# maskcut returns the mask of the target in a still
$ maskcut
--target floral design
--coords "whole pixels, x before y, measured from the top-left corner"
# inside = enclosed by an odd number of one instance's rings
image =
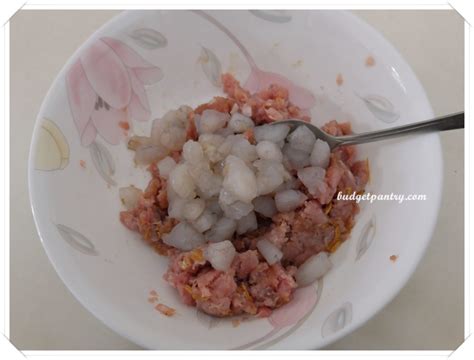
[[[362,96],[355,94],[361,99],[362,99],[368,110],[378,119],[386,123],[392,123],[398,120],[400,116],[400,114],[395,108],[391,101],[384,97],[380,95],[372,95]]]
[[[49,171],[65,169],[69,162],[70,151],[68,143],[64,135],[57,125],[52,121],[46,118],[42,120],[38,133],[38,138],[36,146],[35,163],[35,168],[38,170]]]
[[[356,247],[356,261],[360,259],[371,245],[373,241],[375,235],[376,227],[375,216],[372,216],[365,225],[361,232],[361,234],[358,240]]]
[[[97,256],[98,254],[93,243],[89,239],[79,232],[67,226],[60,224],[55,224],[59,232],[62,237],[69,245],[83,254],[88,255]]]
[[[221,65],[216,55],[208,48],[202,47],[201,54],[199,58],[203,72],[211,83],[219,88],[221,85]]]
[[[324,338],[333,334],[341,330],[349,324],[351,323],[352,319],[352,304],[349,302],[345,302],[347,303],[342,304],[339,308],[333,311],[327,318],[323,324],[321,331],[322,337]]]
[[[91,44],[70,67],[66,75],[67,94],[73,118],[83,146],[89,146],[95,139],[98,134],[110,144],[118,144],[125,135],[130,123],[129,119],[144,121],[148,120],[151,114],[150,108],[144,86],[155,83],[161,79],[163,75],[159,68],[147,62],[133,50],[121,41],[108,37],[102,37]]]
[[[317,294],[313,287],[308,286],[306,287],[300,288],[295,291],[292,301],[282,307],[275,310],[268,319],[270,323],[276,329],[281,329],[285,327],[294,325],[295,324],[304,317],[317,301]]]
[[[228,36],[242,52],[251,69],[250,74],[243,86],[251,93],[257,92],[266,88],[270,85],[273,84],[279,85],[288,89],[289,93],[289,98],[291,102],[303,110],[308,110],[315,105],[316,100],[311,91],[295,84],[287,78],[282,75],[275,73],[261,70],[258,66],[249,52],[237,38],[234,34],[233,34],[222,24],[214,18],[205,12],[200,10],[195,10],[194,12],[202,17],[211,23]]]
[[[288,11],[286,10],[249,10],[250,13],[264,20],[276,23],[286,23],[290,21],[291,21],[292,17]]]
[[[93,163],[96,169],[100,175],[105,181],[108,185],[115,186],[116,184],[112,177],[115,172],[115,164],[111,154],[105,146],[96,141],[94,141],[89,147],[90,152]]]
[[[152,50],[163,47],[167,46],[167,40],[164,35],[157,31],[153,29],[149,28],[141,28],[133,31],[129,36],[140,46],[145,49]]]

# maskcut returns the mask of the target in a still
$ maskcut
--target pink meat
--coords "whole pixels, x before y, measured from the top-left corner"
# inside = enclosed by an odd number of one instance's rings
[[[241,279],[245,279],[250,273],[252,271],[256,268],[259,262],[258,252],[255,250],[250,250],[237,254],[233,262],[232,267],[236,274],[237,278]]]
[[[247,106],[252,109],[252,118],[256,124],[266,123],[291,118],[299,118],[307,121],[310,119],[304,115],[298,107],[290,103],[289,98],[288,89],[275,84],[270,85],[269,87],[255,94],[251,94],[241,86],[237,80],[230,74],[222,74],[223,91],[232,99],[236,101],[240,108]]]
[[[129,229],[133,231],[138,231],[147,242],[155,242],[160,239],[156,235],[157,225],[162,223],[167,217],[163,210],[164,201],[167,202],[166,189],[163,187],[166,186],[166,180],[155,177],[154,176],[159,174],[155,166],[150,165],[149,169],[148,169],[153,176],[144,192],[140,197],[136,208],[126,211],[120,212],[120,221]],[[160,198],[157,202],[157,196]]]
[[[144,192],[143,197],[145,199],[153,199],[157,194],[161,187],[161,182],[159,178],[152,178],[149,183],[147,187]]]
[[[283,253],[283,263],[299,265],[312,255],[325,250],[328,245],[334,236],[334,228],[328,225],[330,219],[324,212],[320,204],[317,200],[308,200],[302,208],[296,211],[275,215],[273,219],[274,222],[273,227],[277,226],[288,230],[285,237],[286,241],[278,244]],[[267,234],[262,234],[260,238],[267,238]]]
[[[196,306],[209,314],[217,316],[228,316],[231,312],[231,301],[233,293],[236,291],[237,286],[234,279],[233,273],[226,273],[208,268],[200,273],[191,281],[192,291],[192,296],[196,302]]]
[[[121,211],[120,214],[120,220],[124,226],[133,231],[138,231],[138,223],[137,218],[133,211]]]
[[[186,129],[186,140],[193,139],[191,140],[196,140],[198,137],[197,129],[195,123],[194,117],[195,117],[194,111],[191,111],[188,115],[188,125]]]
[[[354,201],[334,200],[332,208],[329,214],[331,220],[339,226],[339,230],[343,233],[348,233],[351,229],[354,223],[354,219],[355,215],[359,212],[359,206]]]
[[[313,223],[315,225],[325,224],[328,220],[328,216],[324,213],[322,208],[319,202],[315,200],[310,200],[306,202],[304,207],[300,213],[303,220]]]
[[[338,185],[343,177],[345,170],[345,166],[332,154],[331,159],[329,166],[326,171],[326,177],[325,179],[328,186],[327,192],[321,195],[318,199],[321,204],[327,204],[331,201],[335,194],[337,190]]]
[[[191,275],[187,273],[183,272],[175,272],[168,270],[165,274],[163,278],[172,286],[177,289],[178,293],[180,296],[183,303],[187,305],[194,305],[195,303],[193,298],[190,293],[186,290],[186,286],[191,279]]]
[[[253,300],[253,299],[249,293],[245,284],[241,283],[240,285],[234,293],[232,297],[232,303],[231,307],[232,307],[233,314],[248,314],[255,315],[257,312],[257,308]]]
[[[351,171],[350,168],[340,161],[339,163],[341,168],[344,169],[340,181],[337,186],[337,191],[341,191],[347,193],[351,193],[357,190],[357,181],[354,175]]]
[[[322,130],[334,136],[339,136],[348,135],[352,133],[351,125],[349,122],[343,123],[339,123],[335,120],[331,120],[331,121],[325,124],[322,128]]]
[[[271,242],[277,246],[277,247],[281,248],[282,245],[288,241],[287,233],[288,234],[290,230],[290,225],[286,222],[281,222],[277,223],[277,222],[272,225],[270,229],[264,236],[265,239]]]
[[[353,173],[356,180],[357,187],[357,191],[362,191],[368,182],[370,178],[370,172],[368,160],[364,160],[362,161],[358,161],[353,164],[351,168],[352,173]]]
[[[274,216],[273,222],[268,231],[254,239],[255,244],[259,239],[265,239],[273,243],[283,251],[283,261],[290,264],[296,262],[299,264],[312,255],[316,253],[324,250],[334,235],[334,231],[329,227],[320,227],[329,221],[329,217],[324,213],[319,202],[315,200],[308,200],[300,210],[284,213],[280,213]]]
[[[296,286],[294,279],[295,268],[291,266],[286,269],[280,264],[269,265],[258,257],[258,252],[253,249],[237,255],[230,269],[225,272],[214,270],[203,260],[191,260],[196,258],[195,250],[188,252],[183,252],[171,256],[168,270],[164,278],[169,284],[177,289],[183,303],[194,306],[211,315],[218,316],[227,316],[245,313],[255,315],[262,306],[273,308],[289,301]],[[237,285],[237,279],[241,283]],[[265,294],[270,294],[266,298]]]
[[[250,290],[249,288],[250,293],[254,299],[255,303],[258,307],[265,306],[270,308],[274,308],[290,301],[292,293],[297,286],[295,281],[292,276],[288,274],[282,266],[278,263],[271,265],[265,262],[261,262],[251,273],[249,278]]]
[[[150,173],[152,176],[152,178],[158,178],[160,177],[158,168],[156,163],[153,163],[149,165],[147,169]]]
[[[268,317],[272,314],[273,310],[270,308],[265,306],[263,306],[259,308],[257,313],[256,316],[260,318],[264,318]]]
[[[188,305],[193,305],[195,302],[190,292],[186,290],[186,287],[198,272],[205,267],[206,263],[202,255],[202,250],[194,250],[189,252],[175,253],[171,255],[167,272],[164,274],[163,278],[172,286],[176,288],[183,302]]]

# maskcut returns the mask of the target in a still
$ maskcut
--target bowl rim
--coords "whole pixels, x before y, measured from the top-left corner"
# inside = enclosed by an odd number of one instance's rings
[[[73,53],[65,63],[52,82],[42,102],[37,115],[31,138],[28,159],[28,188],[30,205],[36,229],[43,247],[51,264],[66,287],[82,306],[113,331],[145,349],[150,349],[149,345],[142,342],[139,336],[133,333],[128,333],[122,325],[117,322],[114,318],[103,316],[94,303],[90,301],[72,286],[65,273],[56,262],[49,249],[36,212],[33,199],[34,185],[34,166],[35,146],[41,121],[41,115],[49,102],[58,83],[65,75],[66,71],[97,34],[108,28],[110,24],[117,22],[135,10],[124,10],[107,21],[94,31]],[[306,342],[307,346],[303,349],[321,349],[335,342],[356,330],[386,307],[405,286],[416,270],[425,254],[432,238],[439,215],[442,198],[441,193],[444,182],[443,173],[444,163],[440,138],[439,134],[433,134],[433,150],[438,165],[433,169],[434,179],[438,179],[437,183],[433,182],[433,186],[439,190],[434,200],[435,208],[434,216],[426,227],[431,229],[424,240],[423,246],[413,262],[412,266],[401,275],[397,284],[384,293],[374,310],[366,313],[367,315],[357,321],[352,322],[331,337],[323,338],[316,343]],[[368,32],[389,50],[399,66],[403,67],[403,72],[412,79],[413,84],[419,87],[418,92],[420,107],[424,107],[428,118],[435,117],[425,90],[422,84],[409,64],[394,46],[376,29],[359,17],[347,10],[332,10],[346,17],[348,21]],[[273,345],[270,349],[278,348],[278,344]],[[164,348],[154,348],[154,350],[163,350]]]

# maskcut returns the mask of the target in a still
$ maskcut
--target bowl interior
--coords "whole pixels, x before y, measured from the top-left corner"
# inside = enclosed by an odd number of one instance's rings
[[[310,349],[324,346],[356,328],[375,314],[400,290],[417,265],[431,236],[439,207],[442,163],[438,135],[428,135],[360,146],[359,155],[370,160],[371,178],[367,191],[374,194],[426,194],[427,201],[387,201],[361,202],[361,210],[351,236],[332,256],[334,267],[319,283],[298,290],[294,301],[270,318],[243,321],[237,327],[228,319],[214,319],[181,304],[175,291],[162,280],[168,262],[121,225],[117,216],[121,208],[117,188],[131,184],[144,188],[148,180],[147,171],[133,166],[132,155],[123,142],[112,146],[114,135],[107,124],[94,123],[96,136],[84,135],[85,124],[99,109],[97,96],[108,96],[106,89],[117,79],[100,75],[88,80],[96,94],[91,108],[83,98],[88,91],[74,67],[78,64],[90,75],[99,58],[92,57],[107,47],[114,51],[118,68],[133,72],[141,80],[135,89],[131,84],[130,93],[149,103],[150,121],[138,121],[132,99],[123,111],[135,134],[148,134],[153,118],[183,104],[194,106],[222,93],[216,82],[220,72],[230,71],[243,83],[250,76],[282,76],[290,81],[295,92],[302,88],[314,94],[315,101],[296,100],[312,114],[313,122],[322,124],[332,119],[352,121],[354,132],[390,127],[430,118],[432,112],[422,87],[405,61],[378,33],[349,13],[337,11],[210,11],[205,13],[186,11],[128,11],[115,18],[100,29],[76,52],[55,80],[40,110],[32,142],[29,165],[29,184],[34,217],[47,254],[61,278],[83,305],[114,330],[146,348],[167,349],[207,349],[260,348]],[[160,315],[147,300],[150,290],[156,290],[162,302],[177,309],[177,315],[169,318]],[[398,255],[397,262],[390,261],[390,255]]]

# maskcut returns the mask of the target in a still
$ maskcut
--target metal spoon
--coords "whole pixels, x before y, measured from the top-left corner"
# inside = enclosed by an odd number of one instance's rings
[[[343,136],[334,136],[330,135],[314,125],[310,123],[300,120],[284,120],[270,123],[274,125],[283,124],[287,124],[293,127],[304,125],[313,132],[317,139],[327,142],[332,150],[343,145],[357,144],[371,142],[396,137],[418,133],[423,133],[448,130],[464,128],[464,112],[461,112],[439,117],[426,121],[414,123],[407,125],[382,130]]]

